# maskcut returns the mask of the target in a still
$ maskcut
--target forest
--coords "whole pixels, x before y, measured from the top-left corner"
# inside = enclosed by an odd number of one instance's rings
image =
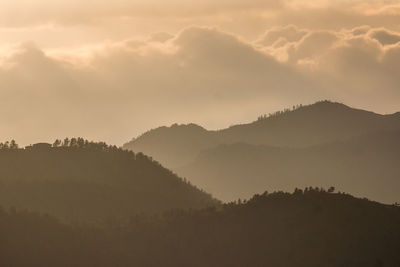
[[[104,221],[110,217],[122,218],[130,214],[146,212],[151,213],[160,212],[172,209],[204,208],[210,205],[218,205],[219,202],[210,195],[181,178],[155,161],[141,153],[135,153],[99,142],[90,142],[81,138],[67,138],[61,142],[57,140],[52,144],[41,143],[21,148],[16,145],[12,147],[6,142],[0,150],[0,205],[47,213],[73,222]]]
[[[0,266],[7,266],[364,266],[400,266],[400,255],[398,251],[400,239],[400,207],[395,205],[385,205],[339,192],[334,192],[334,188],[327,189],[307,187],[303,190],[297,189],[292,193],[276,192],[257,195],[248,200],[241,200],[225,204],[219,207],[196,210],[177,210],[151,215],[132,215],[129,220],[119,221],[111,221],[105,225],[84,225],[64,224],[52,216],[13,209],[0,209]]]

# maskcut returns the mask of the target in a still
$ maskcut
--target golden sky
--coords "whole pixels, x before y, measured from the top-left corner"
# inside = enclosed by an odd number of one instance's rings
[[[305,104],[322,99],[329,99],[382,113],[400,111],[400,1],[380,1],[222,0],[174,0],[170,1],[150,0],[1,0],[0,5],[0,140],[15,138],[21,145],[71,136],[82,136],[89,139],[102,140],[118,145],[151,128],[174,123],[196,122],[210,129],[216,129],[243,122],[254,120],[258,115],[301,103]]]

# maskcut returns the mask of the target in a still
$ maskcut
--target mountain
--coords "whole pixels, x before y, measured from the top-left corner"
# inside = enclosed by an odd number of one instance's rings
[[[203,149],[212,147],[220,143],[219,139],[215,132],[206,130],[200,126],[194,124],[182,125],[175,124],[170,127],[160,127],[156,129],[148,131],[139,137],[124,145],[123,148],[132,151],[141,152],[154,158],[168,168],[173,168],[189,162]]]
[[[386,131],[368,134],[328,143],[306,147],[294,148],[265,146],[242,143],[223,145],[201,152],[193,162],[176,170],[182,177],[189,177],[192,182],[200,186],[220,199],[226,201],[241,198],[247,198],[263,189],[274,190],[288,190],[293,187],[304,187],[310,185],[325,187],[332,186],[350,193],[386,203],[400,202],[400,131]]]
[[[0,149],[0,205],[7,207],[25,208],[30,210],[48,213],[69,221],[91,221],[102,220],[109,217],[127,217],[133,214],[144,212],[149,213],[156,213],[172,209],[200,208],[218,204],[210,195],[191,185],[143,154],[130,152],[100,143],[84,142],[82,138],[78,144],[74,137],[69,145],[53,146],[49,144],[37,144],[24,149],[8,148]]]
[[[233,126],[229,128],[217,131],[209,131],[199,126],[193,124],[185,125],[174,125],[170,127],[161,127],[147,132],[124,145],[125,149],[144,153],[154,158],[168,168],[175,169],[191,162],[202,151],[223,144],[245,143],[255,145],[262,145],[286,147],[304,147],[334,141],[377,131],[392,130],[400,130],[400,113],[388,115],[382,115],[367,111],[354,109],[342,104],[326,101],[322,101],[308,106],[300,106],[291,110],[286,110],[282,112],[277,112],[268,116],[262,116],[257,121],[247,124]]]
[[[292,194],[280,192],[269,194],[256,195],[246,202],[224,204],[220,209],[207,209],[196,211],[183,211],[167,213],[158,217],[135,216],[126,224],[101,227],[87,226],[75,226],[63,224],[48,216],[13,210],[7,211],[0,209],[0,266],[7,266],[130,266],[292,266],[296,267],[315,266],[337,267],[342,266],[369,267],[382,266],[400,266],[400,207],[393,205],[385,205],[341,193],[329,193],[319,189],[308,188],[304,191],[298,189]]]

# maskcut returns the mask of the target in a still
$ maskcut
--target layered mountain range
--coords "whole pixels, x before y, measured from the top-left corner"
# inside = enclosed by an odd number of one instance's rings
[[[145,153],[182,176],[221,199],[227,201],[239,198],[247,198],[261,190],[286,190],[295,186],[325,186],[333,185],[342,190],[383,202],[393,203],[398,200],[400,166],[399,140],[400,134],[400,113],[384,115],[352,108],[343,104],[326,101],[322,101],[308,106],[301,106],[261,117],[252,123],[233,126],[223,130],[209,131],[195,124],[162,127],[152,130],[125,144],[124,148]]]

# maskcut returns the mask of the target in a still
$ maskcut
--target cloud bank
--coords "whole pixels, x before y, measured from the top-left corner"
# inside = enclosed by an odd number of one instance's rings
[[[45,50],[32,43],[27,43],[4,47],[0,56],[0,126],[2,139],[14,138],[23,144],[69,136],[83,136],[119,144],[150,128],[176,122],[195,122],[211,128],[225,127],[232,123],[253,120],[260,114],[300,103],[309,103],[322,99],[342,101],[348,104],[385,113],[398,111],[400,99],[400,33],[386,28],[365,26],[337,30],[312,30],[291,25],[271,28],[253,42],[217,28],[189,26],[176,34],[157,33],[145,38],[133,38],[122,41],[102,43],[77,49],[61,49]]]
[[[2,0],[0,4],[0,42],[18,42],[32,40],[43,46],[67,46],[111,40],[115,41],[128,38],[132,36],[147,36],[154,32],[164,31],[175,34],[188,25],[217,26],[224,30],[238,34],[247,38],[253,38],[266,29],[277,26],[295,25],[301,28],[307,28],[315,30],[329,29],[337,31],[343,28],[353,28],[360,25],[368,25],[375,28],[384,27],[389,30],[400,31],[400,0],[337,0],[333,1],[319,0],[218,0],[214,1],[208,0],[199,1],[195,0],[172,0],[168,1],[154,0],[92,0],[88,1],[68,0]]]

